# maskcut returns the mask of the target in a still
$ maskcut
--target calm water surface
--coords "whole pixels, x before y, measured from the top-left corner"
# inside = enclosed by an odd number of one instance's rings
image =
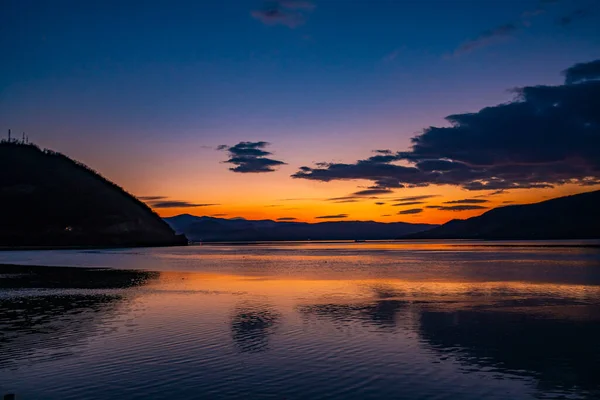
[[[600,399],[600,248],[538,247],[523,241],[500,247],[460,242],[266,244],[250,246],[213,245],[181,248],[69,251],[0,252],[0,263],[17,265],[0,265],[0,394],[16,393],[19,399],[325,399],[534,399],[543,398]]]

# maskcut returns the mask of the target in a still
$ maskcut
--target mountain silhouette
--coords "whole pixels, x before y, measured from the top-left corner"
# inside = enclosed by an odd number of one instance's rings
[[[436,226],[427,224],[413,224],[400,222],[392,223],[382,223],[371,221],[341,221],[316,223],[290,222],[278,222],[270,220],[248,220],[241,218],[227,219],[204,216],[200,217],[187,214],[183,214],[165,219],[177,233],[185,234],[190,240],[197,241],[273,241],[310,240],[376,240],[395,239],[408,234],[423,231]]]
[[[463,220],[452,220],[443,225],[424,232],[409,235],[410,238],[435,239],[513,239],[517,240],[568,239],[595,239],[600,238],[600,191],[594,191],[580,194],[557,198],[533,204],[505,206],[493,209],[479,216]]]
[[[12,141],[2,141],[0,147],[0,247],[25,246],[154,246],[187,244],[186,237],[176,235],[170,227],[145,204],[83,164],[73,160],[63,154],[49,150],[42,150],[35,145]]]

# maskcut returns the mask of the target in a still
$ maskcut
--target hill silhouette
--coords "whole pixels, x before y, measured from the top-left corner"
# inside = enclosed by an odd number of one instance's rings
[[[535,239],[595,239],[600,238],[600,190],[558,198],[532,204],[506,206],[493,209],[479,216],[463,220],[452,220],[441,226],[427,231],[410,235],[409,238],[435,239],[513,239],[518,240]]]
[[[422,224],[414,224],[401,222],[391,223],[382,223],[371,221],[344,221],[313,223],[295,222],[278,222],[270,220],[248,220],[241,218],[228,219],[209,217],[199,217],[187,214],[183,214],[165,219],[176,232],[185,234],[190,240],[199,241],[272,241],[313,240],[376,240],[395,239],[408,234],[426,230],[438,225]]]
[[[187,244],[186,237],[176,235],[170,227],[145,204],[85,165],[57,152],[39,149],[36,145],[13,141],[1,141],[0,149],[0,247],[27,246],[154,246]]]

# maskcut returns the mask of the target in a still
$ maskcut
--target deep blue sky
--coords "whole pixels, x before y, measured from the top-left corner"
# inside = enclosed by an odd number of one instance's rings
[[[0,55],[0,130],[26,131],[34,141],[81,159],[138,194],[149,194],[161,191],[182,192],[169,185],[156,187],[156,180],[164,181],[166,173],[192,169],[195,175],[178,181],[178,185],[206,185],[203,173],[208,169],[228,171],[218,163],[223,155],[208,148],[248,140],[265,140],[289,164],[275,181],[280,182],[299,166],[316,161],[344,160],[350,162],[367,155],[374,148],[406,149],[413,134],[430,125],[442,125],[447,114],[472,111],[512,99],[509,88],[535,84],[556,84],[562,82],[561,71],[575,63],[596,59],[600,54],[600,21],[595,0],[452,1],[318,0],[312,2],[288,1],[272,2],[270,6],[258,0],[228,1],[49,1],[3,0],[0,4]],[[298,19],[291,23],[279,24],[257,18],[255,14],[274,6]],[[507,31],[497,29],[512,24]]]

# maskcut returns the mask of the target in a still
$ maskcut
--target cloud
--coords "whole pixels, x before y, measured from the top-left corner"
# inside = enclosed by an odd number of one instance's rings
[[[426,202],[420,201],[409,201],[407,202],[403,202],[394,204],[391,206],[401,206],[416,205],[423,204]]]
[[[379,206],[387,204],[384,202],[375,202],[375,205],[379,205]]]
[[[169,198],[166,196],[139,196],[138,199],[146,202],[147,201],[154,201],[163,200]]]
[[[498,190],[497,190],[491,193],[484,194],[475,196],[473,197],[477,198],[482,198],[489,197],[501,194],[506,193],[506,190],[502,189]]]
[[[231,171],[239,173],[257,173],[274,172],[276,167],[287,164],[285,162],[265,157],[273,154],[264,150],[270,143],[262,141],[256,142],[240,142],[233,146],[221,145],[216,148],[220,151],[227,151],[229,155],[229,159],[225,162],[236,166],[229,168]]]
[[[428,127],[412,138],[410,151],[380,153],[354,163],[322,163],[312,167],[303,167],[291,177],[325,182],[360,180],[372,181],[372,187],[390,191],[395,188],[440,185],[457,186],[470,191],[548,188],[563,184],[594,185],[600,180],[600,80],[595,79],[599,60],[575,66],[565,72],[567,83],[555,86],[531,86],[515,89],[515,99],[510,102],[484,108],[476,112],[451,115],[446,118],[450,127]]]
[[[226,216],[229,214],[223,213],[216,213],[218,214],[213,214],[210,216],[215,217],[219,217]]]
[[[595,61],[586,63],[578,63],[562,72],[565,77],[565,82],[568,84],[573,84],[587,81],[588,80],[600,79],[600,59]]]
[[[563,27],[566,27],[570,25],[574,22],[578,20],[586,17],[592,14],[592,8],[580,8],[566,15],[561,17],[556,20],[556,24]]]
[[[311,2],[307,1],[276,0],[274,1],[266,2],[260,10],[255,10],[251,12],[251,16],[266,25],[283,25],[293,29],[305,23],[306,22],[307,14],[311,12],[315,9],[315,5]]]
[[[448,201],[442,202],[445,204],[478,204],[487,203],[488,201],[489,200],[479,199],[461,199],[463,200],[458,200]]]
[[[397,198],[392,201],[397,201],[401,202],[408,201],[412,201],[423,200],[436,197],[439,197],[439,195],[421,195],[419,196],[414,196],[398,198]]]
[[[489,30],[484,31],[474,38],[465,42],[454,51],[454,55],[459,55],[468,53],[479,48],[485,47],[512,36],[515,34],[518,29],[516,25],[512,23],[508,23]]]
[[[220,205],[218,204],[204,204],[192,203],[185,201],[172,200],[170,201],[159,201],[150,203],[151,207],[156,208],[176,208],[197,207],[206,207]]]
[[[442,211],[452,211],[456,212],[474,210],[479,210],[488,209],[488,207],[481,206],[475,205],[457,205],[453,206],[443,206],[429,207],[438,209]]]
[[[413,209],[409,209],[397,212],[401,215],[414,214],[418,214],[424,211],[420,208],[415,208]]]
[[[335,203],[355,203],[361,201],[357,199],[344,199],[346,200],[342,200],[332,201]]]
[[[388,189],[376,188],[369,188],[369,189],[358,191],[352,194],[355,196],[370,196],[384,194],[392,193],[393,191]]]
[[[391,214],[383,214],[385,215],[381,215],[381,217],[390,217],[393,215]]]
[[[298,219],[294,217],[280,217],[282,218],[277,218],[277,221],[283,221],[281,222],[290,221],[294,221]]]
[[[314,217],[317,219],[336,219],[347,218],[348,216],[348,214],[339,214],[335,215],[327,215]]]

